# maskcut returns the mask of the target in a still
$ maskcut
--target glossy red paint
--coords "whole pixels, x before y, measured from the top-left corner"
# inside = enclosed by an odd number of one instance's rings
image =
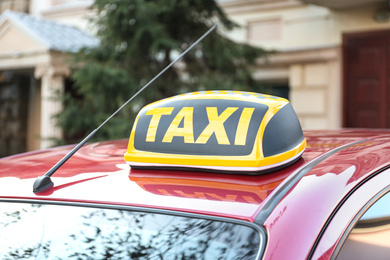
[[[27,199],[36,199],[60,201],[70,201],[126,205],[176,210],[220,216],[229,216],[234,218],[251,220],[258,206],[248,203],[237,203],[233,201],[203,200],[184,197],[180,198],[157,195],[144,190],[135,182],[129,180],[129,174],[130,168],[124,162],[123,155],[127,146],[127,140],[111,142],[105,142],[98,144],[89,144],[84,147],[52,176],[54,187],[38,194],[32,193],[32,186],[36,177],[42,175],[67,153],[72,147],[55,148],[44,151],[29,153],[0,159],[0,198]],[[196,177],[197,172],[186,173]]]
[[[356,216],[360,217],[362,213],[362,205],[369,205],[375,201],[371,201],[377,194],[382,195],[390,190],[390,186],[389,182],[390,178],[390,169],[386,169],[380,174],[375,175],[370,180],[366,182],[358,189],[344,202],[343,206],[338,210],[326,229],[317,246],[313,255],[313,259],[329,259],[333,256],[337,246],[339,246],[343,235],[347,228],[352,228],[355,223],[354,220]]]
[[[0,159],[0,199],[33,199],[126,205],[174,210],[240,219],[253,222],[267,201],[272,200],[273,196],[284,183],[289,181],[292,174],[315,159],[336,148],[358,141],[363,141],[335,153],[315,166],[291,188],[264,222],[264,226],[268,235],[268,243],[263,259],[290,259],[291,254],[297,259],[307,258],[317,238],[329,217],[345,196],[364,180],[379,170],[387,166],[390,158],[390,131],[380,130],[334,130],[332,131],[305,131],[308,146],[301,159],[289,167],[269,174],[256,176],[233,175],[199,172],[174,171],[132,170],[125,164],[123,157],[127,147],[127,140],[89,144],[80,149],[52,178],[54,187],[42,193],[34,194],[32,188],[35,178],[45,173],[70,150],[70,146],[23,154]],[[332,248],[334,242],[320,241],[321,248]],[[315,252],[317,257],[322,257],[320,253]]]
[[[390,156],[390,136],[387,134],[382,136],[370,137],[366,136],[366,140],[362,142],[344,149],[321,162],[308,172],[280,202],[265,222],[265,227],[268,233],[269,237],[266,253],[263,259],[287,259],[292,255],[298,259],[306,259],[309,255],[310,251],[313,247],[315,241],[331,214],[347,195],[358,185],[375,173],[384,168],[389,164]],[[331,242],[323,241],[321,247],[328,248],[332,248]],[[289,250],[280,250],[280,248],[285,248]],[[324,141],[326,135],[321,137]],[[317,254],[316,257],[322,257]]]

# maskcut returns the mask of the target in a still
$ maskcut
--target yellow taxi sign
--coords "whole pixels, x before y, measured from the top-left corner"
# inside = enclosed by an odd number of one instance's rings
[[[292,163],[300,157],[307,145],[298,119],[288,100],[282,98],[250,92],[228,91],[205,91],[185,94],[158,101],[148,105],[139,112],[131,133],[125,160],[133,168],[189,168],[201,170],[256,174],[274,170]]]

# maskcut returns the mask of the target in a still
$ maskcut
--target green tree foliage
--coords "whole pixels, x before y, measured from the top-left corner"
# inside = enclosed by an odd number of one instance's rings
[[[59,116],[60,126],[64,129],[66,142],[74,142],[83,137],[97,127],[112,113],[151,79],[216,23],[218,23],[218,30],[211,33],[179,62],[166,72],[128,106],[126,107],[95,135],[97,140],[127,138],[131,130],[132,122],[141,107],[156,100],[177,94],[200,90],[214,90],[218,89],[256,91],[258,86],[251,76],[251,66],[255,64],[256,59],[267,54],[265,50],[234,42],[225,36],[225,32],[235,29],[237,25],[228,18],[214,0],[95,0],[93,7],[98,13],[93,20],[101,43],[99,47],[81,50],[76,56],[77,64],[81,64],[73,74],[75,85],[73,91],[69,91],[66,96],[64,112]]]

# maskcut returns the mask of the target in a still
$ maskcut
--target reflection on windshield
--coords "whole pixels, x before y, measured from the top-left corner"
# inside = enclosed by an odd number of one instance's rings
[[[135,212],[122,210],[33,204],[4,203],[0,204],[0,259],[132,259],[170,259],[174,260],[243,259],[255,259],[259,248],[260,238],[258,232],[246,226],[212,220],[183,217],[152,213]]]

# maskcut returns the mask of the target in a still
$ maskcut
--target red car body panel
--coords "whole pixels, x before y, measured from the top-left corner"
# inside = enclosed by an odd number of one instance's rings
[[[349,223],[354,223],[353,220],[362,216],[356,213],[372,205],[372,199],[378,195],[383,196],[385,193],[390,191],[389,181],[390,179],[390,169],[386,169],[380,174],[375,175],[362,185],[344,202],[343,206],[338,209],[328,225],[324,233],[318,242],[318,244],[313,253],[312,259],[331,259],[332,256],[337,247],[341,245],[339,242],[343,233],[350,234],[346,227],[353,228]],[[353,257],[356,259],[360,257],[361,258],[383,259],[383,252],[373,249],[375,250],[367,250],[367,256],[363,256]],[[386,236],[379,240],[386,241],[387,237]],[[380,257],[376,256],[375,253],[379,253]],[[365,204],[365,208],[361,206]],[[386,246],[381,249],[386,249]]]
[[[265,224],[268,235],[269,242],[267,246],[267,251],[273,253],[265,254],[265,259],[287,259],[292,255],[298,259],[306,259],[315,242],[314,238],[318,237],[323,226],[330,217],[330,213],[334,212],[346,196],[358,185],[373,174],[389,164],[390,156],[390,136],[368,138],[367,140],[344,149],[323,161],[310,170],[280,202],[270,215]],[[288,250],[276,250],[281,248],[288,248]],[[329,245],[321,245],[327,248]],[[363,201],[360,206],[364,206]]]
[[[70,146],[23,154],[0,159],[0,199],[31,199],[59,201],[69,201],[136,206],[180,211],[232,218],[255,222],[258,215],[269,201],[273,200],[276,193],[301,169],[322,156],[326,155],[289,189],[262,224],[268,234],[266,251],[263,259],[289,259],[293,254],[295,259],[304,259],[308,257],[317,238],[330,217],[345,197],[366,179],[388,165],[390,157],[390,131],[382,130],[360,130],[304,131],[308,146],[302,157],[294,164],[284,169],[264,175],[255,176],[179,171],[131,170],[124,162],[123,156],[127,147],[127,140],[88,144],[81,149],[51,177],[55,186],[41,193],[33,194],[32,189],[34,180],[46,172],[70,150]],[[329,248],[334,248],[334,240],[317,244],[323,248],[316,252],[316,259],[329,255]]]

